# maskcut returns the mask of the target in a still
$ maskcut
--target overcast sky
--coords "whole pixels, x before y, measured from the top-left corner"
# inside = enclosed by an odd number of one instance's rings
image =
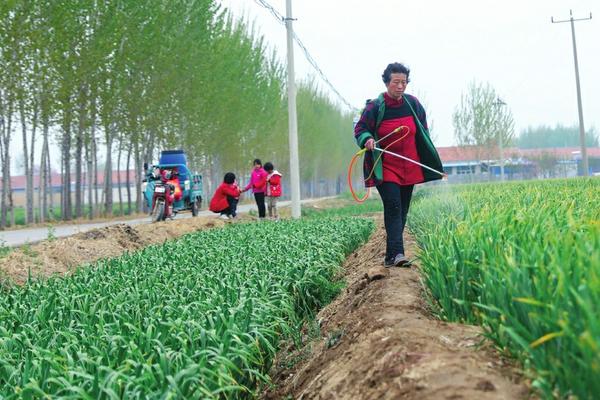
[[[345,99],[358,108],[385,89],[380,76],[388,62],[404,62],[411,70],[411,82],[406,92],[416,95],[426,107],[438,147],[455,144],[452,114],[471,81],[490,83],[513,113],[517,133],[529,126],[564,124],[571,125],[578,123],[575,77],[570,23],[551,24],[550,17],[560,20],[568,19],[571,8],[575,18],[586,18],[592,13],[594,19],[575,23],[585,127],[600,129],[600,0],[466,1],[423,0],[410,2],[387,0],[292,0],[294,30],[324,73]],[[255,23],[255,27],[285,62],[286,53],[285,28],[268,11],[253,0],[221,0],[222,5],[231,10],[235,16]],[[300,80],[316,74],[296,45],[295,50],[296,79]],[[286,0],[266,0],[281,14],[286,15]]]

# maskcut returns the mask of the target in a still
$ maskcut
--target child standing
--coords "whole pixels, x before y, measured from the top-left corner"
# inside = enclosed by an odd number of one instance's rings
[[[252,189],[253,194],[258,208],[259,219],[264,221],[265,215],[265,200],[266,184],[267,172],[263,169],[262,163],[260,159],[255,159],[253,163],[253,169],[251,175],[250,181],[246,187],[241,191],[244,192]]]
[[[277,220],[279,219],[277,208],[277,199],[282,195],[281,180],[282,174],[276,170],[271,162],[266,162],[264,168],[267,173],[267,192],[266,190],[267,201],[268,217]]]
[[[223,182],[217,189],[214,194],[209,206],[210,210],[216,213],[220,213],[220,218],[227,219],[235,218],[237,214],[236,212],[238,201],[239,201],[240,191],[239,187],[237,186],[235,174],[229,172],[225,174]]]

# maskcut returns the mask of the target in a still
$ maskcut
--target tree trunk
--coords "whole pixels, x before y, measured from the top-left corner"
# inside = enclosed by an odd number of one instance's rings
[[[143,212],[143,205],[141,193],[141,184],[143,165],[142,156],[139,141],[137,138],[134,142],[135,169],[135,174],[136,196],[136,206],[137,212]]]
[[[131,158],[132,146],[131,141],[128,145],[127,155],[126,166],[126,178],[127,196],[128,212],[126,213],[130,214],[133,212],[132,207],[131,185],[130,174],[130,165]]]
[[[43,142],[41,152],[40,164],[39,181],[38,185],[39,189],[38,203],[40,222],[43,223],[46,221],[47,215],[47,190],[48,188],[46,183],[47,177],[46,163],[47,151],[47,139],[48,127],[45,120],[42,122],[43,126]]]
[[[30,166],[28,154],[29,154],[28,147],[27,126],[27,122],[25,110],[25,101],[22,97],[19,101],[19,106],[20,122],[22,130],[23,159],[24,167],[24,173],[27,181],[26,186],[26,201],[25,224],[29,224],[33,222],[33,207],[30,208],[30,196],[32,200],[32,194],[30,190],[29,183],[28,179],[29,179]]]
[[[10,161],[10,140],[12,129],[12,105],[9,109],[8,121],[6,135],[4,145],[4,149],[5,153],[4,160],[6,164],[6,169],[3,173],[3,177],[5,177],[6,181],[6,191],[5,191],[8,201],[8,205],[7,209],[10,213],[10,225],[13,226],[15,222],[13,205],[14,207],[12,192],[12,186],[10,180],[11,176]]]
[[[6,197],[6,200],[2,199],[5,207],[2,213],[3,226],[11,225],[14,226],[14,216],[11,181],[10,183],[11,175],[11,170],[10,165],[11,161],[10,154],[10,143],[12,128],[12,118],[13,114],[12,105],[8,109],[8,121],[3,144],[4,148],[3,171],[3,197]],[[10,222],[8,220],[8,211],[11,215]]]
[[[97,217],[99,213],[99,205],[98,182],[98,171],[97,148],[97,144],[95,136],[95,129],[93,125],[92,127],[91,153],[93,165],[93,185],[92,183],[94,194],[93,213],[94,217]]]
[[[10,155],[9,150],[10,138],[9,129],[2,122],[2,129],[0,132],[0,155],[2,166],[2,189],[0,205],[0,229],[4,229],[7,225],[7,202],[10,177]]]
[[[32,221],[35,222],[34,203],[34,195],[35,191],[34,182],[34,172],[35,150],[35,146],[37,133],[39,108],[37,103],[34,103],[34,106],[32,118],[32,127],[30,141],[31,145],[30,149],[29,160],[30,169],[29,174],[27,177],[27,181],[28,191],[31,195],[27,200],[27,207],[28,211],[31,215]],[[38,194],[40,186],[38,183]]]
[[[79,114],[79,121],[76,138],[75,159],[75,218],[81,218],[83,215],[82,205],[83,201],[83,187],[82,183],[83,173],[82,174],[83,164],[82,160],[83,152],[83,142],[85,126],[85,105],[82,100],[80,105]]]
[[[104,127],[105,131],[106,147],[105,179],[104,190],[105,202],[104,200],[105,208],[105,212],[107,216],[112,216],[113,201],[112,190],[112,144],[113,136],[110,128],[110,124],[106,124]]]
[[[86,182],[88,190],[88,199],[87,203],[88,211],[88,219],[93,220],[93,184],[92,186],[93,178],[93,158],[91,152],[92,141],[91,139],[85,143],[85,147],[86,171]]]
[[[123,206],[124,208],[123,200],[121,184],[121,168],[120,163],[121,165],[122,147],[122,137],[119,143],[119,147],[117,159],[117,182],[118,188],[119,208],[119,212],[122,217],[124,215],[124,211]]]
[[[9,177],[8,183],[9,181],[8,188],[9,209],[10,213],[10,226],[14,228],[16,221],[15,222],[15,217],[14,200],[12,190],[12,182],[11,184],[10,179]],[[9,170],[9,174],[8,176],[10,177],[10,168]]]
[[[46,160],[47,166],[46,164],[47,178],[46,176],[47,181],[47,185],[49,198],[48,211],[48,217],[54,220],[54,191],[52,179],[52,172],[50,154],[49,150],[48,137],[48,129],[49,125],[47,122],[45,127],[46,131],[45,143],[46,153]]]
[[[93,219],[96,215],[98,208],[97,177],[97,157],[96,134],[97,108],[96,107],[96,93],[92,86],[92,90],[90,106],[90,120],[91,124],[89,146],[90,152],[90,156],[88,160],[88,166],[90,177],[88,181],[89,190],[89,205],[90,209],[89,214],[90,219]]]
[[[65,197],[65,181],[64,154],[64,145],[65,144],[61,143],[61,154],[60,177],[60,213],[61,217],[59,218],[64,219]]]
[[[71,184],[71,172],[70,165],[71,159],[70,155],[71,143],[71,118],[70,111],[65,111],[65,115],[63,119],[63,132],[62,155],[63,172],[62,185],[62,199],[61,203],[62,207],[61,211],[62,219],[66,221],[72,219],[72,213],[71,208],[72,206],[70,182]]]
[[[156,136],[156,135],[153,130],[148,136],[146,143],[146,147],[143,156],[143,162],[147,162],[151,163],[153,159],[154,144]]]

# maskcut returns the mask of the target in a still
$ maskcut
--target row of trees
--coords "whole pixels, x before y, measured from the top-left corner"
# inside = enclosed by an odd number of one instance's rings
[[[571,147],[580,147],[580,135],[578,125],[564,126],[558,123],[555,127],[547,126],[530,127],[521,132],[519,136],[514,140],[517,147],[526,149],[531,148],[548,148]],[[599,138],[595,128],[591,127],[586,132],[585,140],[588,147],[599,147]]]
[[[285,173],[288,165],[287,136],[287,105],[284,69],[275,54],[268,51],[263,39],[243,21],[235,21],[214,0],[141,0],[133,2],[114,0],[81,2],[77,0],[0,2],[0,149],[2,169],[2,194],[0,206],[0,227],[6,227],[12,206],[10,180],[13,137],[18,133],[22,138],[26,181],[26,222],[45,221],[51,217],[52,201],[50,180],[52,163],[50,145],[59,144],[62,182],[60,206],[62,219],[83,217],[85,203],[92,205],[86,210],[90,219],[101,212],[111,214],[113,207],[111,172],[117,165],[137,170],[135,181],[126,184],[137,188],[135,198],[128,198],[134,209],[142,209],[141,186],[143,162],[156,160],[159,151],[166,148],[185,148],[192,169],[202,171],[210,187],[227,170],[247,170],[253,158],[260,157],[272,159]],[[351,151],[351,115],[345,113],[308,81],[300,86],[298,96],[299,139],[303,179],[311,179],[316,176],[334,178],[342,172],[342,161]],[[97,192],[98,153],[107,154],[104,166],[105,184],[100,200]],[[38,169],[40,178],[39,195],[34,205],[34,173]]]

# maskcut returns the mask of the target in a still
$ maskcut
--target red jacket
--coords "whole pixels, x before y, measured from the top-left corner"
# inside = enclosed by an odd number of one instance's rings
[[[240,196],[240,190],[236,184],[232,184],[222,183],[217,189],[214,194],[210,202],[209,209],[214,212],[220,212],[224,210],[229,207],[227,199],[228,195],[229,196],[236,198]]]
[[[267,191],[266,195],[273,197],[280,197],[282,193],[281,180],[282,175],[276,169],[270,174],[268,175],[267,180]]]

